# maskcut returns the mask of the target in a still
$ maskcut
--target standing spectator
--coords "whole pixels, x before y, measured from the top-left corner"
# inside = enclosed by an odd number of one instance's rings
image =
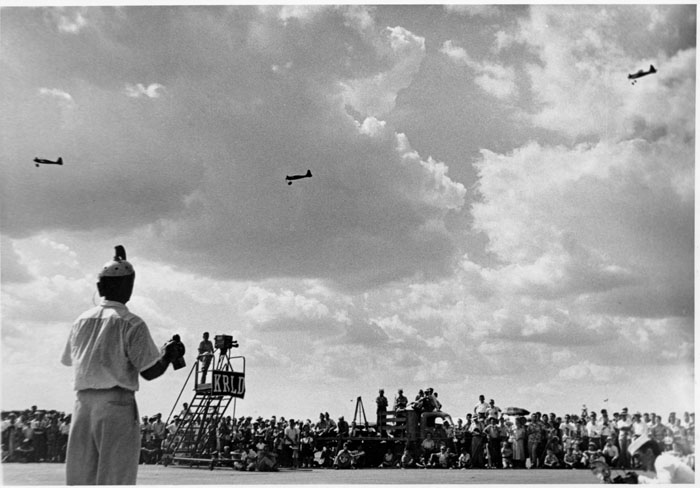
[[[664,446],[664,440],[669,430],[666,426],[661,423],[661,417],[654,414],[652,415],[651,424],[649,430],[649,434],[652,439],[656,441],[659,446]]]
[[[295,419],[289,419],[289,426],[284,431],[285,457],[286,463],[295,469],[298,467],[298,462],[300,442],[300,432],[296,425]]]
[[[397,395],[394,400],[394,410],[398,412],[398,411],[402,411],[406,409],[408,404],[408,400],[406,396],[404,396],[403,391],[403,389],[399,389],[397,393]]]
[[[485,428],[485,432],[487,440],[488,458],[488,467],[494,469],[501,468],[502,464],[501,459],[501,444],[500,428],[498,424],[498,420],[494,417],[490,417],[488,423]]]
[[[501,450],[501,454],[502,464],[504,469],[511,469],[514,467],[513,460],[513,452],[512,443],[508,441],[504,441]]]
[[[379,389],[379,394],[376,400],[377,426],[377,430],[380,435],[384,436],[385,432],[384,427],[386,423],[386,414],[388,406],[388,399],[384,395],[384,389]]]
[[[199,355],[197,359],[200,361],[202,373],[200,383],[206,383],[206,376],[207,372],[212,360],[214,352],[214,347],[212,343],[209,339],[209,335],[208,331],[203,333],[203,338],[199,345],[198,350]]]
[[[490,399],[489,401],[489,405],[487,409],[487,416],[490,420],[490,418],[494,418],[498,419],[501,415],[501,411],[500,407],[496,406],[495,403],[494,399]]]
[[[175,336],[161,351],[156,346],[144,321],[126,308],[133,290],[135,275],[132,265],[127,261],[123,248],[117,245],[114,259],[105,265],[98,276],[97,288],[102,300],[99,305],[84,313],[74,322],[61,359],[62,364],[74,367],[74,385],[77,395],[68,443],[66,467],[66,482],[70,485],[113,484],[135,484],[140,453],[140,439],[135,392],[139,387],[139,374],[148,381],[163,375],[170,363],[184,356],[184,347]]]
[[[484,439],[485,437],[481,428],[477,427],[473,429],[472,434],[471,454],[472,466],[474,468],[484,468],[486,464],[485,455]]]
[[[302,467],[313,467],[314,451],[314,439],[310,429],[306,428],[302,431],[300,442],[300,459]]]
[[[182,422],[187,422],[188,418],[192,415],[191,414],[189,410],[189,404],[185,401],[182,405],[182,409],[179,415],[179,419],[180,418]]]
[[[531,470],[540,466],[539,462],[539,451],[540,445],[543,439],[543,428],[540,421],[539,413],[538,412],[531,415],[530,422],[527,429],[528,449]]]
[[[49,424],[46,431],[47,439],[47,461],[52,462],[59,462],[59,437],[60,435],[59,430],[58,415],[52,415],[49,420]]]
[[[162,417],[161,413],[157,413],[154,421],[151,425],[154,441],[157,446],[161,446],[162,442],[165,440],[166,432],[166,426],[164,422],[162,422]]]
[[[586,432],[586,436],[588,439],[589,444],[593,443],[596,447],[596,449],[601,449],[601,430],[597,420],[595,411],[590,413],[589,419],[585,426]]]
[[[338,419],[337,426],[337,430],[339,438],[347,437],[349,434],[349,426],[348,422],[344,419],[344,416],[340,416]]]
[[[620,468],[625,469],[629,469],[631,466],[631,459],[628,450],[628,448],[632,439],[632,422],[629,416],[627,406],[621,410],[619,421],[617,422],[618,436],[618,446],[620,453]]]
[[[16,417],[15,413],[9,413],[2,423],[2,437],[3,455],[2,462],[10,461],[13,459],[13,455],[16,448],[15,440],[16,424]]]
[[[643,436],[648,436],[648,425],[644,421],[640,412],[636,412],[633,417],[632,430],[633,438],[637,438]]]
[[[141,444],[144,445],[150,441],[152,436],[152,425],[147,416],[144,416],[140,425],[140,432]]]
[[[47,433],[48,423],[45,417],[45,411],[39,410],[34,413],[34,417],[31,421],[31,425],[33,433],[33,444],[35,452],[34,453],[36,461],[41,462],[46,460],[48,454],[47,445]]]
[[[461,452],[465,447],[465,427],[461,418],[458,418],[457,424],[453,430],[453,442],[456,452]]]
[[[59,426],[59,462],[65,462],[66,457],[68,440],[70,429],[71,415],[67,415],[62,421]]]
[[[487,412],[488,412],[489,406],[485,401],[485,399],[484,395],[479,395],[479,403],[476,404],[473,410],[475,415],[475,417],[486,416]]]
[[[528,435],[524,417],[516,417],[515,426],[513,433],[513,460],[515,468],[525,468],[526,460],[528,456],[527,446],[528,442]]]

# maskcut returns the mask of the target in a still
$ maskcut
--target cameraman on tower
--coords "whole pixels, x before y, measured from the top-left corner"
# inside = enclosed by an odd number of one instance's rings
[[[160,349],[156,346],[144,321],[129,311],[125,305],[131,297],[135,276],[134,268],[127,260],[123,246],[116,246],[114,259],[106,264],[98,276],[97,288],[102,300],[100,304],[84,313],[74,322],[61,360],[62,364],[74,367],[74,388],[77,394],[67,447],[66,478],[67,485],[122,484],[135,485],[140,452],[140,435],[139,416],[134,394],[139,387],[138,374],[148,381],[162,375],[171,362],[176,370],[183,367],[185,348],[177,335]]]

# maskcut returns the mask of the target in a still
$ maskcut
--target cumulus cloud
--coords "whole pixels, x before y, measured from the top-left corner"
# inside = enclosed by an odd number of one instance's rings
[[[64,91],[57,88],[49,88],[43,87],[39,89],[39,93],[43,96],[55,99],[60,103],[61,103],[65,106],[71,106],[74,102],[72,96],[68,93]]]
[[[538,6],[531,9],[531,16],[520,23],[520,29],[514,36],[538,57],[538,61],[528,64],[527,70],[537,109],[529,113],[529,120],[542,127],[574,137],[624,138],[639,134],[639,129],[646,129],[644,136],[664,134],[673,125],[682,124],[689,135],[694,132],[694,123],[689,120],[688,112],[679,105],[694,95],[695,49],[682,50],[669,56],[663,50],[654,50],[654,58],[638,57],[635,49],[638,39],[631,43],[629,37],[639,30],[632,23],[660,16],[658,9],[636,11],[633,17],[628,9],[606,8],[602,16],[598,8],[578,8],[552,9]],[[637,85],[631,86],[625,75],[653,63],[662,68],[658,76],[645,79]],[[581,32],[581,36],[571,36],[570,32]],[[630,22],[629,30],[621,27]],[[670,10],[662,15],[670,15]]]
[[[377,116],[385,114],[393,109],[398,92],[409,85],[419,68],[425,53],[425,39],[414,34],[404,28],[398,26],[386,28],[386,35],[379,47],[383,54],[391,60],[392,66],[387,70],[366,78],[354,79],[340,82],[345,102],[355,110],[367,116]]]
[[[83,8],[68,8],[60,7],[47,10],[47,15],[51,22],[55,24],[59,32],[75,35],[79,33],[88,25],[88,21],[86,17],[86,10]]]
[[[449,40],[444,42],[440,50],[444,54],[457,64],[466,66],[475,71],[476,75],[473,81],[479,86],[488,93],[500,99],[506,99],[517,95],[517,87],[515,79],[515,72],[514,68],[487,61],[481,62],[473,60],[464,48],[455,45]]]
[[[685,224],[692,213],[692,204],[684,187],[677,183],[693,167],[691,150],[667,142],[654,144],[636,140],[617,144],[580,145],[571,149],[563,147],[552,148],[531,144],[508,155],[498,155],[485,151],[478,166],[480,173],[478,189],[484,199],[473,206],[474,226],[489,236],[489,249],[498,255],[505,265],[490,276],[510,289],[541,296],[575,293],[598,293],[635,286],[648,290],[638,296],[640,300],[650,300],[668,313],[685,314],[693,305],[678,306],[678,290],[692,283],[692,273],[687,272],[683,263],[692,258],[692,233]],[[652,283],[667,283],[668,293],[651,293]],[[654,209],[642,217],[633,217],[639,207]],[[665,266],[656,266],[660,259],[665,262]],[[683,302],[691,299],[686,291]],[[670,255],[669,246],[675,250]]]
[[[496,5],[479,5],[457,4],[449,4],[442,6],[446,11],[472,17],[484,17],[488,18],[492,17],[496,17],[500,15],[500,8]]]
[[[161,94],[166,88],[162,85],[157,83],[153,83],[145,87],[141,82],[136,84],[127,84],[125,88],[125,92],[129,97],[136,98],[144,97],[151,98],[159,98]]]
[[[583,361],[583,362],[561,369],[559,373],[559,377],[566,380],[582,381],[582,380],[599,383],[606,382],[616,374],[622,372],[621,368],[613,368],[592,363],[589,361]]]

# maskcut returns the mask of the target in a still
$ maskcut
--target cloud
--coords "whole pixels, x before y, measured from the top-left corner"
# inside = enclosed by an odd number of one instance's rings
[[[56,26],[59,32],[76,35],[80,33],[88,25],[88,21],[86,17],[87,10],[84,8],[68,8],[60,7],[46,10],[47,16]]]
[[[515,70],[511,67],[504,66],[493,62],[479,62],[472,59],[464,48],[455,45],[449,40],[444,42],[440,50],[444,54],[448,56],[452,61],[459,65],[467,66],[476,72],[475,83],[488,93],[500,99],[507,99],[517,95],[517,86],[515,80]]]
[[[498,17],[501,13],[500,7],[496,5],[477,5],[455,4],[447,4],[442,7],[448,12],[455,13],[471,17],[483,17],[485,18]]]
[[[608,382],[613,377],[623,372],[622,368],[613,368],[592,363],[589,361],[583,361],[583,362],[564,368],[559,371],[558,377],[566,380],[583,381],[588,381],[596,383],[601,383]]]
[[[139,98],[144,96],[150,98],[158,98],[161,96],[161,92],[165,90],[165,87],[162,85],[157,83],[153,83],[147,86],[147,87],[140,83],[136,84],[127,84],[125,88],[125,93],[130,97],[135,98]]]
[[[345,103],[357,111],[367,116],[379,116],[387,113],[394,108],[396,97],[400,90],[409,86],[425,55],[425,39],[415,35],[404,28],[399,26],[386,29],[386,36],[377,47],[394,64],[387,70],[365,78],[355,79],[340,82]]]
[[[49,88],[43,87],[39,89],[40,95],[51,98],[55,99],[64,106],[72,106],[74,102],[72,96],[68,93],[62,90],[55,88]]]
[[[16,251],[10,239],[4,236],[0,236],[0,243],[1,245],[0,256],[2,256],[2,266],[0,267],[1,275],[0,282],[5,283],[25,283],[30,281],[34,278],[27,266],[22,262],[20,254]]]
[[[531,8],[531,16],[520,23],[520,30],[514,35],[538,60],[527,65],[527,72],[535,102],[528,118],[532,123],[550,130],[561,132],[570,137],[585,137],[624,138],[638,135],[640,125],[650,134],[677,130],[671,126],[681,124],[688,135],[694,132],[694,122],[690,121],[688,111],[683,109],[681,100],[694,96],[695,48],[679,51],[669,56],[658,46],[648,50],[644,57],[638,57],[636,49],[640,43],[653,43],[654,35],[642,40],[636,38],[640,30],[637,24],[648,21],[658,22],[659,16],[671,16],[675,10],[608,8],[602,12],[597,8],[553,8],[538,6]],[[649,77],[635,86],[630,85],[626,74],[653,63],[664,67],[656,77]],[[581,32],[581,36],[571,36],[571,32]]]

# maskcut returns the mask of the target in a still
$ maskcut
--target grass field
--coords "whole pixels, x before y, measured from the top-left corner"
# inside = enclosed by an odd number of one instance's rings
[[[284,470],[272,473],[235,471],[229,468],[218,468],[212,471],[204,467],[194,468],[174,466],[166,467],[158,465],[143,465],[139,467],[137,485],[257,485],[261,484],[300,485],[359,484],[363,485],[394,484],[527,484],[535,485],[548,484],[597,484],[598,480],[587,470],[411,470],[389,469],[327,470],[320,469]],[[2,465],[2,484],[6,486],[34,486],[65,485],[65,465],[49,463],[22,464],[11,463]]]

